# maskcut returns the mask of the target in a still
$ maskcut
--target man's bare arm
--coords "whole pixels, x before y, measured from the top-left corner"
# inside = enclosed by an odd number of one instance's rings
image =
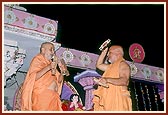
[[[105,57],[108,50],[108,48],[106,48],[106,49],[102,51],[102,52],[98,58],[98,59],[96,63],[96,67],[101,70],[104,71],[107,69],[108,65],[103,63]]]

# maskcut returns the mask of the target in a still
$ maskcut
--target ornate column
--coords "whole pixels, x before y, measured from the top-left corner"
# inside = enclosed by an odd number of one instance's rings
[[[89,70],[87,70],[83,72],[82,73],[77,75],[74,77],[74,81],[80,83],[83,87],[86,92],[85,95],[85,106],[86,110],[88,110],[92,109],[93,105],[92,101],[93,97],[92,91],[94,90],[93,87],[94,84],[93,77],[100,77],[100,76],[97,72],[92,70],[93,71]]]

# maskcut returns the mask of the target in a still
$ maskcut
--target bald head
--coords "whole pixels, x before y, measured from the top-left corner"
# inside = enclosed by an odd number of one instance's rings
[[[124,54],[122,46],[118,45],[114,45],[110,47],[109,50],[110,51],[114,51],[119,52],[123,57]]]
[[[52,56],[56,53],[55,52],[54,44],[50,42],[45,42],[41,44],[40,50],[40,54],[42,54],[47,60],[51,60]]]
[[[50,42],[44,42],[43,44],[42,42],[40,49],[40,54],[42,52],[42,48],[45,48],[46,50],[47,47],[52,45],[53,49],[54,47],[54,45]]]

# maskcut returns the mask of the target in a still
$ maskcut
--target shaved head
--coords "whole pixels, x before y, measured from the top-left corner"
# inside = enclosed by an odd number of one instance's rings
[[[45,42],[41,44],[40,50],[40,54],[42,54],[47,60],[51,60],[51,59],[55,53],[55,48],[53,43],[49,42]]]
[[[115,50],[120,52],[123,57],[124,54],[122,46],[118,45],[114,45],[110,47],[109,50],[110,51],[114,51]]]
[[[48,45],[52,45],[54,49],[54,45],[50,42],[44,42],[43,44],[42,42],[40,49],[40,54],[42,52],[42,48],[46,48]]]

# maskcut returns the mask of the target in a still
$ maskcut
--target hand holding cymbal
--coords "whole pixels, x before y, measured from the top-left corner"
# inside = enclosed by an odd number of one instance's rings
[[[93,79],[97,84],[102,86],[106,88],[109,88],[108,84],[101,81],[102,80],[94,77],[94,79]]]
[[[107,39],[99,48],[100,51],[102,51],[106,48],[111,44],[111,40],[109,39]]]

